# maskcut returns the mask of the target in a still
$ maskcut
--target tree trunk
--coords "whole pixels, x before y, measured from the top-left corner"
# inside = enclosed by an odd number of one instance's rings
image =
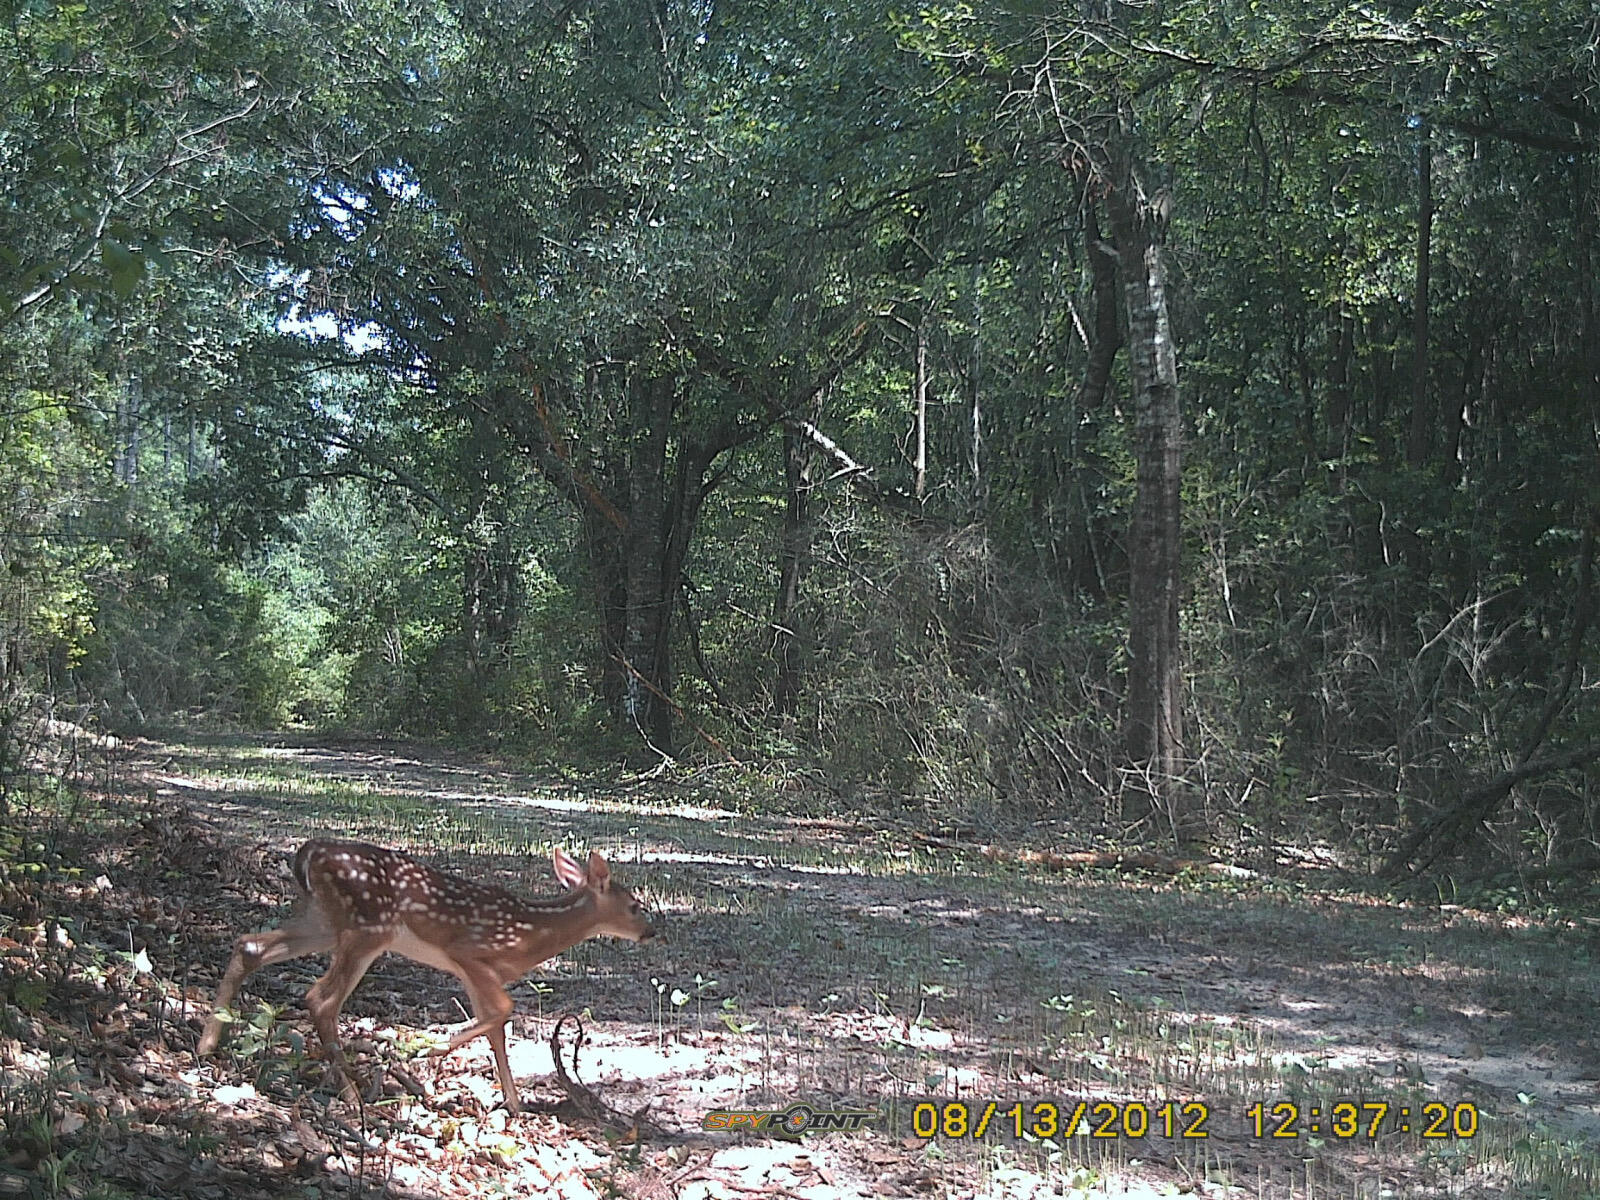
[[[785,427],[783,438],[783,450],[786,500],[780,554],[779,583],[773,606],[774,656],[776,667],[773,691],[774,710],[781,715],[791,715],[797,710],[799,700],[803,642],[797,625],[800,584],[809,542],[809,520],[805,471],[806,444],[795,430]]]
[[[1069,465],[1064,472],[1057,470],[1053,488],[1042,481],[1035,489],[1039,502],[1058,493],[1063,511],[1077,514],[1067,532],[1068,586],[1085,595],[1103,599],[1109,594],[1107,549],[1120,540],[1107,526],[1101,507],[1091,499],[1099,482],[1115,471],[1098,446],[1098,432],[1106,418],[1116,360],[1123,346],[1122,301],[1115,248],[1102,233],[1096,204],[1086,204],[1084,238],[1093,313],[1087,329],[1081,330],[1087,357],[1083,378],[1070,411],[1069,433],[1062,450]]]
[[[1103,407],[1117,354],[1122,345],[1117,278],[1117,256],[1103,239],[1094,205],[1088,205],[1085,214],[1086,254],[1091,276],[1091,288],[1094,304],[1094,326],[1092,338],[1087,347],[1088,360],[1083,383],[1079,392],[1079,408],[1086,412],[1098,411]]]
[[[139,471],[142,382],[138,374],[127,371],[124,363],[121,368],[114,416],[116,444],[113,453],[113,474],[118,481],[130,485],[139,483]]]
[[[919,321],[916,334],[914,391],[915,439],[914,484],[915,496],[919,502],[926,499],[927,451],[927,396],[928,386],[927,363],[927,339],[925,322]]]
[[[630,380],[629,389],[635,433],[628,465],[629,514],[624,540],[625,620],[621,649],[622,717],[661,753],[672,753],[670,634],[673,589],[677,573],[669,569],[666,488],[668,436],[676,385],[672,378],[649,377]]]
[[[1590,169],[1587,156],[1576,156],[1573,174],[1573,209],[1575,220],[1577,251],[1575,278],[1579,286],[1581,323],[1580,340],[1592,404],[1595,391],[1600,389],[1600,334],[1596,326],[1593,239],[1593,223],[1597,215],[1591,191]]]
[[[1434,417],[1428,387],[1429,361],[1429,300],[1431,265],[1431,234],[1434,212],[1434,203],[1431,184],[1432,142],[1428,124],[1421,125],[1418,155],[1418,211],[1411,376],[1411,416],[1407,448],[1407,462],[1414,467],[1421,467],[1426,461],[1430,445]]]
[[[469,672],[480,685],[486,685],[507,660],[520,615],[520,582],[508,538],[503,532],[492,544],[468,543],[463,563],[463,604],[462,627],[466,644]]]
[[[1449,487],[1455,487],[1461,482],[1465,465],[1461,445],[1463,435],[1468,425],[1474,389],[1481,377],[1484,339],[1480,331],[1475,330],[1468,335],[1468,345],[1454,402],[1445,411],[1443,448],[1441,456],[1443,467],[1443,480]]]
[[[621,663],[627,625],[627,600],[621,531],[598,509],[587,507],[580,509],[587,560],[593,583],[599,635],[598,691],[605,711],[612,720],[619,720],[623,709],[625,670]]]
[[[969,467],[974,492],[980,512],[986,507],[986,496],[983,442],[984,422],[982,380],[983,380],[981,278],[982,266],[975,263],[973,269],[972,291],[973,309],[967,381],[968,387],[968,439]]]
[[[1334,490],[1336,494],[1343,493],[1347,469],[1342,460],[1348,455],[1352,415],[1351,368],[1354,349],[1354,318],[1342,309],[1333,316],[1333,353],[1329,366],[1329,384],[1323,452],[1326,460],[1339,462],[1335,477]]]
[[[1123,736],[1125,750],[1133,768],[1134,792],[1142,796],[1150,811],[1164,815],[1176,838],[1193,833],[1181,786],[1183,727],[1179,630],[1182,438],[1176,362],[1170,329],[1163,249],[1164,204],[1147,201],[1132,158],[1120,150],[1115,156],[1106,207],[1121,271],[1131,372],[1137,490],[1129,542],[1129,677]]]
[[[579,396],[563,381],[531,378],[517,400],[507,397],[497,403],[493,416],[552,484],[573,501],[582,522],[584,550],[595,591],[600,646],[599,693],[612,720],[638,733],[655,751],[673,753],[672,615],[683,581],[683,570],[705,498],[723,476],[710,471],[718,456],[757,437],[770,426],[743,419],[749,407],[735,404],[694,430],[674,425],[683,379],[676,375],[647,375],[636,366],[587,370]],[[564,427],[577,411],[613,412],[624,411],[628,435],[621,450],[608,461],[576,453]]]

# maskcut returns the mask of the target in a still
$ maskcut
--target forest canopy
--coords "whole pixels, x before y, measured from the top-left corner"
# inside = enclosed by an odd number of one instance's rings
[[[1044,810],[1148,838],[1323,839],[1403,870],[1463,851],[1549,865],[1597,855],[1594,551],[1600,483],[1600,332],[1596,316],[1597,33],[1590,5],[1566,2],[933,4],[337,3],[221,0],[163,6],[30,0],[6,5],[0,39],[0,774],[9,777],[52,717],[123,730],[174,723],[311,724],[508,744],[531,756],[780,763],[951,815]]]

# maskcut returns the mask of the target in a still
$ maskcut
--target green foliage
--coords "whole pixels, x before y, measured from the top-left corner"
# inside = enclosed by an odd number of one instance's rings
[[[1397,827],[1538,745],[1578,745],[1595,733],[1581,563],[1594,534],[1595,178],[1587,6],[1462,3],[1379,11],[1332,3],[1063,7],[634,6],[609,0],[539,14],[426,5],[313,8],[223,0],[182,11],[84,1],[18,6],[0,30],[0,611],[6,729],[70,687],[120,719],[296,720],[505,739],[538,749],[679,731],[690,755],[773,753],[821,763],[840,780],[975,807],[1023,798],[1101,815],[1118,788],[1128,519],[1136,484],[1113,264],[1104,256],[1111,155],[1138,156],[1169,269],[1186,431],[1187,778],[1222,831],[1334,837],[1376,854]],[[1593,826],[1593,802],[1576,779],[1521,791],[1502,852],[1555,858]],[[1418,217],[1434,211],[1424,314],[1418,308]],[[927,377],[924,473],[915,475],[919,345]]]
[[[7,419],[0,426],[0,602],[6,620],[5,641],[24,657],[21,665],[60,670],[81,658],[94,607],[84,576],[106,560],[109,552],[75,528],[91,504],[96,462],[96,414],[77,409],[68,398],[19,387],[4,400]]]
[[[290,665],[275,651],[276,631],[268,624],[264,588],[235,570],[219,568],[181,542],[147,550],[135,564],[97,579],[102,588],[97,624],[78,673],[89,690],[103,697],[117,721],[138,724],[154,719],[208,720],[272,726],[285,720],[291,693]]]
[[[462,556],[473,544],[435,517],[404,506],[361,483],[349,483],[318,494],[292,526],[294,541],[269,553],[259,569],[285,661],[295,664],[291,709],[299,719],[433,735],[492,733],[515,738],[593,737],[596,720],[588,678],[591,636],[581,571],[568,549],[556,548],[548,556],[527,552],[518,565],[519,620],[514,638],[495,651],[488,669],[474,674],[463,650],[460,624]]]
[[[171,425],[154,424],[155,445],[131,431],[145,388],[100,369],[103,351],[97,331],[67,317],[39,322],[12,343],[21,352],[1,379],[9,419],[0,428],[0,493],[7,497],[0,521],[0,591],[3,595],[9,663],[4,679],[13,713],[39,690],[75,688],[104,704],[106,714],[121,722],[203,715],[253,723],[275,722],[284,716],[287,680],[263,609],[264,589],[208,547],[181,490]]]

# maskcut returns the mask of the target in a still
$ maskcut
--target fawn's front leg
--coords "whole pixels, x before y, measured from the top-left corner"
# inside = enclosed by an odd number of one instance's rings
[[[236,939],[232,956],[219,985],[213,1013],[197,1046],[197,1055],[206,1056],[215,1051],[225,1031],[225,1023],[217,1010],[230,1009],[244,980],[261,967],[308,955],[329,952],[335,945],[335,935],[316,908],[298,913],[279,929],[246,934]]]
[[[448,967],[462,982],[467,991],[475,1019],[468,1027],[454,1036],[446,1047],[436,1053],[446,1055],[482,1034],[488,1040],[494,1058],[497,1074],[507,1109],[513,1115],[521,1113],[517,1088],[510,1069],[507,1050],[506,1025],[514,1009],[514,1003],[501,982],[499,974],[491,967],[476,963],[455,961]]]

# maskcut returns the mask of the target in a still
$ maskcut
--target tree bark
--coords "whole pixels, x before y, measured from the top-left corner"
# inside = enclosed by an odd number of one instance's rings
[[[1340,462],[1335,475],[1335,494],[1342,493],[1347,470],[1342,461],[1348,453],[1353,410],[1351,383],[1351,368],[1354,350],[1354,318],[1342,308],[1332,317],[1334,345],[1329,368],[1329,384],[1323,452],[1326,459]]]
[[[1434,201],[1431,182],[1432,140],[1428,124],[1421,125],[1418,155],[1418,207],[1411,376],[1411,416],[1407,446],[1407,462],[1414,467],[1421,467],[1426,461],[1430,446],[1434,416],[1428,388],[1430,319],[1431,234],[1434,214]]]
[[[986,505],[986,482],[984,462],[984,436],[982,331],[981,266],[974,263],[972,285],[973,309],[967,380],[968,388],[968,438],[969,466],[974,493],[980,512]]]
[[[773,606],[774,658],[776,667],[773,689],[773,709],[780,715],[790,715],[796,711],[800,693],[803,641],[797,623],[800,586],[809,545],[809,519],[805,473],[805,443],[797,431],[786,427],[783,432],[783,450],[786,499],[780,553],[779,583]]]
[[[1089,205],[1086,210],[1085,242],[1094,304],[1094,329],[1088,347],[1088,361],[1079,395],[1079,408],[1086,412],[1098,411],[1103,407],[1117,354],[1122,345],[1116,255],[1113,247],[1104,242],[1094,206]]]
[[[1106,549],[1117,542],[1117,535],[1106,527],[1105,514],[1092,499],[1097,483],[1115,472],[1098,445],[1099,430],[1106,419],[1116,359],[1123,346],[1123,305],[1116,249],[1102,231],[1097,203],[1084,203],[1084,239],[1092,309],[1087,325],[1078,325],[1086,354],[1084,373],[1068,415],[1070,424],[1065,442],[1040,446],[1033,468],[1035,513],[1043,522],[1046,506],[1054,496],[1065,512],[1076,514],[1064,532],[1066,572],[1062,585],[1102,600],[1110,593]]]
[[[629,513],[624,556],[626,610],[622,644],[622,717],[663,754],[673,752],[669,697],[672,689],[669,632],[676,572],[669,569],[666,490],[667,448],[676,382],[668,377],[635,377],[628,385],[635,426],[628,470]]]
[[[927,451],[927,396],[928,386],[927,363],[927,339],[925,322],[919,321],[916,333],[914,389],[915,435],[914,490],[918,502],[926,499]]]
[[[581,508],[579,512],[584,535],[586,557],[593,583],[599,635],[598,692],[605,711],[612,720],[619,720],[623,709],[625,671],[621,662],[627,626],[627,599],[621,530],[594,508]]]
[[[1162,237],[1166,204],[1147,200],[1133,158],[1121,147],[1114,154],[1106,208],[1121,272],[1132,380],[1137,491],[1129,541],[1129,675],[1123,734],[1125,751],[1133,768],[1131,795],[1141,796],[1151,813],[1164,815],[1174,836],[1181,839],[1194,832],[1181,785],[1183,770],[1183,724],[1179,630],[1182,439],[1176,359],[1170,328]]]

